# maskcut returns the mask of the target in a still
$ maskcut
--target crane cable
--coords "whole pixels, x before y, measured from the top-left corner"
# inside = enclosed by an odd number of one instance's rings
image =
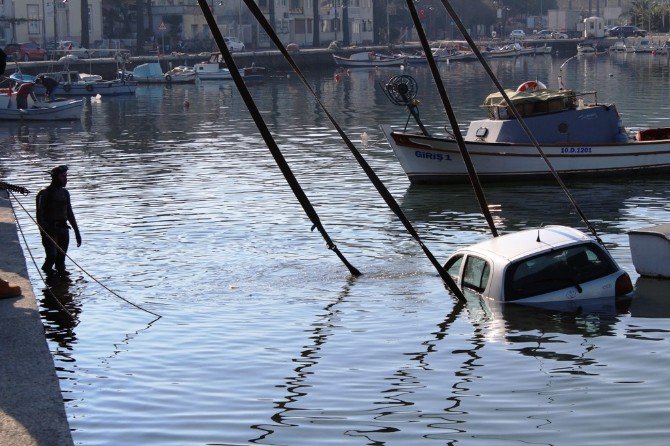
[[[419,37],[437,88],[447,115],[462,158],[465,164],[471,184],[474,190],[480,208],[488,224],[493,236],[497,237],[498,233],[489,208],[478,176],[473,163],[467,149],[454,112],[450,102],[432,53],[413,0],[406,0],[406,2]]]
[[[236,86],[267,146],[290,187],[312,223],[312,229],[317,228],[326,242],[328,249],[334,251],[352,275],[358,276],[362,273],[350,264],[334,243],[323,226],[318,215],[307,197],[289,166],[266,124],[241,76],[232,56],[225,42],[211,10],[206,0],[198,0],[199,4],[223,58],[232,76]]]
[[[461,301],[465,301],[465,297],[454,281],[424,243],[405,215],[397,202],[343,130],[322,102],[282,43],[257,5],[253,0],[244,0],[246,5],[300,79],[313,96],[366,174],[388,206],[393,211],[403,224],[408,232],[417,242],[451,292]],[[206,16],[211,12],[202,9]],[[218,28],[211,30],[215,35]]]
[[[448,13],[467,42],[508,105],[517,120],[533,145],[537,150],[558,183],[579,215],[599,244],[604,245],[603,241],[599,237],[595,228],[590,222],[582,211],[576,200],[568,189],[542,149],[539,143],[530,130],[522,117],[493,72],[457,14],[448,0],[441,0]]]

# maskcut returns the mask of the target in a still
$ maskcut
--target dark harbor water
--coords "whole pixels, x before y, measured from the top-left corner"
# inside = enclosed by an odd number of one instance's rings
[[[616,258],[636,283],[636,296],[629,306],[617,307],[611,301],[581,312],[547,312],[518,308],[496,308],[474,299],[462,306],[445,289],[428,260],[375,191],[321,111],[293,74],[279,73],[251,91],[272,132],[335,243],[363,275],[354,280],[312,227],[281,175],[232,84],[211,82],[170,88],[140,86],[135,97],[88,102],[81,124],[0,125],[0,175],[34,191],[20,202],[34,215],[34,193],[47,182],[46,170],[63,163],[70,165],[70,189],[84,244],[69,253],[91,275],[123,297],[163,316],[158,321],[114,296],[80,271],[54,288],[77,321],[70,325],[46,292],[40,302],[76,445],[417,445],[666,445],[670,429],[670,283],[639,278],[631,263],[627,230],[670,221],[670,179],[663,177],[569,183],[576,198]],[[405,126],[406,112],[388,102],[377,85],[401,70],[353,71],[336,82],[332,70],[306,73],[317,91],[391,191],[434,254],[443,262],[457,247],[487,238],[487,227],[468,186],[411,186],[381,135],[379,123]],[[631,54],[574,59],[563,69],[566,85],[578,90],[599,90],[598,100],[616,102],[627,127],[670,126],[669,59]],[[547,183],[484,186],[501,232],[554,223],[583,227],[558,186]],[[483,113],[479,104],[493,88],[479,64],[468,62],[440,66],[459,119],[464,124]],[[535,77],[555,88],[562,59],[546,56],[492,62],[502,84],[512,87]],[[407,69],[420,82],[421,116],[434,132],[447,122],[427,68]],[[41,263],[42,252],[36,227],[15,202],[30,248]],[[29,268],[37,295],[45,288],[29,259]]]

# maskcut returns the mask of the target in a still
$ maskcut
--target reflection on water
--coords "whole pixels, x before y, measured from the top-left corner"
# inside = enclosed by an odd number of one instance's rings
[[[70,165],[69,187],[84,242],[68,252],[95,277],[121,295],[164,316],[156,323],[86,278],[52,286],[63,305],[76,316],[76,326],[63,317],[47,292],[40,301],[50,347],[54,353],[74,437],[77,444],[322,444],[489,444],[624,445],[631,436],[643,445],[663,444],[670,392],[663,379],[670,356],[668,282],[636,277],[630,258],[627,231],[670,220],[670,181],[662,177],[573,182],[572,192],[618,262],[636,281],[636,294],[626,307],[602,301],[597,308],[544,309],[497,306],[473,296],[464,306],[447,293],[424,254],[385,205],[325,117],[294,76],[276,76],[250,90],[287,160],[339,248],[364,275],[352,281],[336,257],[329,253],[296,202],[230,82],[172,86],[141,86],[134,97],[88,99],[80,124],[0,124],[0,171],[6,179],[35,191],[49,183],[45,172],[57,164]],[[411,186],[379,132],[380,122],[404,127],[407,112],[389,103],[378,85],[403,72],[418,78],[421,116],[432,132],[444,133],[445,116],[425,66],[398,70],[351,70],[337,80],[332,70],[307,73],[310,83],[353,140],[370,139],[362,154],[386,184],[433,253],[444,261],[456,248],[488,237],[488,230],[469,186]],[[599,100],[616,102],[627,126],[667,123],[669,108],[665,87],[670,67],[656,59],[582,57],[566,66],[566,84],[582,90],[600,88]],[[560,189],[551,182],[483,187],[499,229],[503,232],[545,224],[582,225]],[[461,124],[482,115],[481,101],[493,88],[477,63],[453,63],[439,66]],[[542,57],[492,61],[492,67],[507,87],[537,78],[554,87],[562,60]],[[39,234],[27,217],[19,215],[29,243],[39,249]],[[22,203],[34,214],[32,199]],[[43,289],[34,272],[34,288]]]

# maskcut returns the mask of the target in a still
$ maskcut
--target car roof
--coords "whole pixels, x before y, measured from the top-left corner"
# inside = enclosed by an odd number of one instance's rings
[[[539,228],[524,230],[492,238],[470,246],[459,249],[457,252],[466,252],[475,253],[506,262],[511,262],[524,257],[563,246],[591,241],[587,235],[576,229],[564,226],[553,225]]]

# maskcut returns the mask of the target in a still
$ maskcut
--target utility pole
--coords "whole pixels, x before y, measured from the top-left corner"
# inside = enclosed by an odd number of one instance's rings
[[[47,44],[46,33],[46,13],[45,0],[42,0],[42,33],[43,49],[47,50],[46,49]]]

